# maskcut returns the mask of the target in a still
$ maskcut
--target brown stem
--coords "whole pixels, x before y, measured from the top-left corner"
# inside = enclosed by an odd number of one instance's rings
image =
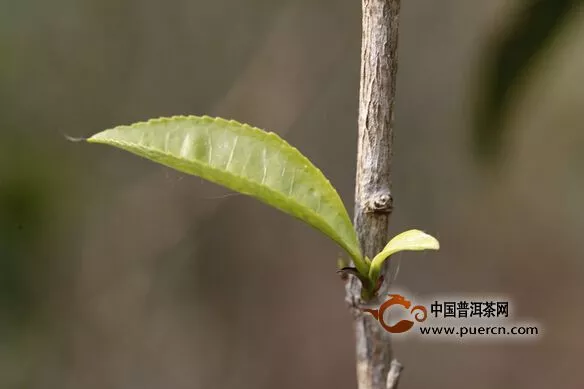
[[[391,189],[391,172],[394,106],[397,66],[398,21],[400,5],[400,0],[362,0],[362,30],[361,70],[358,130],[358,147],[354,221],[364,255],[371,258],[384,247],[388,239],[388,224],[393,205]],[[396,389],[401,367],[393,358],[389,336],[370,315],[364,316],[357,307],[360,294],[360,281],[353,276],[347,285],[347,299],[352,307],[355,319],[358,389]]]

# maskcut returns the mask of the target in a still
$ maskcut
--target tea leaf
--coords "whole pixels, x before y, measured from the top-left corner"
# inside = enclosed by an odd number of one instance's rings
[[[439,250],[439,243],[437,239],[419,230],[413,229],[404,232],[396,236],[388,242],[384,249],[373,258],[370,269],[369,278],[373,281],[377,280],[380,274],[383,262],[390,256],[395,253],[401,251],[417,251],[430,249],[435,250]]]
[[[348,214],[338,193],[322,173],[301,153],[278,136],[247,125],[218,118],[187,116],[167,117],[106,130],[89,138],[88,142],[106,144],[117,147],[185,173],[195,175],[238,192],[251,196],[299,219],[318,229],[334,240],[350,254],[360,272],[368,275],[368,267],[362,258],[356,234]]]

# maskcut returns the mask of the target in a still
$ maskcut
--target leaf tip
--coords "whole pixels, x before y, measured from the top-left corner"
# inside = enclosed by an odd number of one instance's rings
[[[438,250],[440,247],[439,241],[433,236],[428,234],[423,231],[416,229],[412,229],[396,236],[388,245],[395,246],[401,250],[405,249],[414,250]]]
[[[88,143],[105,143],[106,138],[105,138],[104,134],[107,130],[95,134],[84,140]]]

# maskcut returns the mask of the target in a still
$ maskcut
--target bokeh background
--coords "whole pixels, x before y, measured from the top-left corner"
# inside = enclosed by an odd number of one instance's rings
[[[236,119],[278,132],[312,159],[328,175],[351,210],[354,183],[360,39],[360,1],[350,0],[168,0],[0,0],[0,387],[36,389],[355,388],[354,349],[351,320],[344,303],[344,285],[334,272],[339,249],[316,231],[256,201],[108,147],[71,142],[65,136],[84,137],[114,125],[174,114],[210,114]],[[403,255],[397,284],[421,296],[449,293],[505,294],[514,301],[514,314],[540,322],[546,332],[536,343],[443,343],[411,340],[396,342],[396,355],[406,365],[401,388],[581,388],[584,252],[584,116],[584,13],[577,10],[529,79],[508,118],[510,131],[495,169],[477,161],[472,148],[472,106],[477,94],[477,76],[490,35],[517,14],[519,2],[504,0],[404,0],[400,36],[394,179],[396,207],[390,228],[396,233],[415,226],[438,236],[443,247],[438,253]]]

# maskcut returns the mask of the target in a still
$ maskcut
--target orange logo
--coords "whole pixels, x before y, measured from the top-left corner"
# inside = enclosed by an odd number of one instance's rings
[[[394,333],[402,333],[411,329],[415,322],[411,320],[402,320],[391,326],[384,321],[384,312],[393,306],[400,306],[409,311],[409,312],[417,322],[422,322],[426,320],[427,316],[427,311],[425,307],[421,305],[414,306],[410,309],[412,303],[403,296],[398,294],[389,294],[390,298],[386,301],[377,309],[363,309],[363,312],[370,313],[380,324],[387,332]],[[415,311],[419,311],[418,312],[414,314]]]

